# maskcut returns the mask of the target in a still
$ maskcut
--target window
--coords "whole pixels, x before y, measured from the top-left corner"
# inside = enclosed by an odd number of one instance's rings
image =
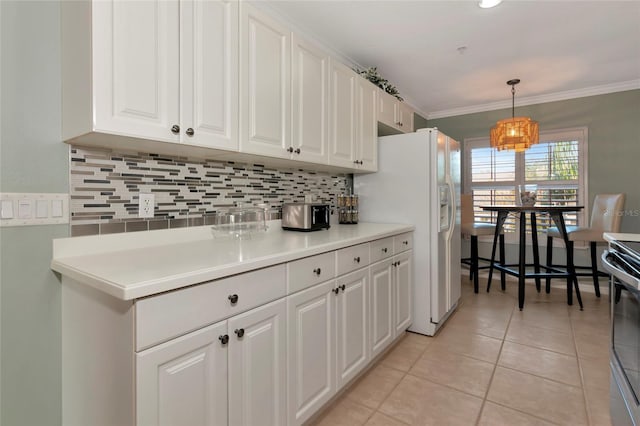
[[[495,222],[495,213],[483,211],[482,205],[514,205],[517,185],[537,185],[537,203],[556,205],[581,205],[585,207],[580,213],[568,213],[564,215],[567,225],[581,225],[586,222],[587,209],[586,170],[587,128],[540,132],[540,143],[521,153],[510,151],[498,151],[490,147],[488,138],[466,139],[464,145],[465,161],[464,192],[473,194],[475,220],[479,222]],[[508,239],[511,232],[515,239],[517,224],[514,216],[510,215],[505,223],[504,227]],[[552,224],[549,218],[539,215],[537,219],[538,230],[543,231]]]

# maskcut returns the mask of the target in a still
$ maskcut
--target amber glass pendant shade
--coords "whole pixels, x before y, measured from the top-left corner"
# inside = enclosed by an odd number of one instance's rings
[[[532,120],[528,117],[514,117],[506,119],[499,120],[495,126],[491,129],[490,137],[491,147],[495,148],[500,151],[503,150],[514,150],[517,152],[522,152],[539,142],[539,127],[538,122]]]
[[[514,117],[515,105],[515,85],[519,83],[520,79],[512,79],[506,83],[512,87],[512,117],[507,119],[499,120],[494,127],[491,128],[490,135],[490,145],[499,151],[504,150],[513,150],[517,152],[522,152],[539,142],[539,127],[538,122],[534,121],[528,117]]]

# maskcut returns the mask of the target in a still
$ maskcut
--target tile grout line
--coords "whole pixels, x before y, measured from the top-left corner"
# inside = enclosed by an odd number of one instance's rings
[[[425,347],[420,354],[407,371],[399,370],[388,365],[384,365],[397,371],[401,371],[403,374],[396,384],[387,395],[377,406],[374,410],[372,414],[368,417],[364,424],[370,420],[376,413],[392,418],[400,423],[407,424],[407,423],[395,417],[380,411],[380,409],[383,405],[386,400],[392,395],[395,390],[409,373],[411,369],[415,364],[424,354],[432,342],[425,346]],[[407,337],[409,332],[405,330],[405,336],[403,339],[404,341]],[[379,362],[379,365],[383,365],[384,359],[383,357]]]
[[[592,422],[588,400],[586,393],[586,389],[584,381],[582,365],[581,359],[578,352],[577,345],[576,337],[573,320],[570,316],[570,324],[572,331],[572,335],[574,347],[576,351],[576,358],[578,363],[579,373],[582,390],[582,392],[586,414],[587,422],[591,426]]]
[[[516,307],[514,303],[503,337],[499,353],[495,363],[493,372],[486,390],[476,424],[478,426],[487,401],[491,403],[523,414],[523,415],[530,416],[549,423],[560,425],[557,422],[523,411],[519,409],[496,402],[487,400],[488,394],[493,381],[494,376],[498,366],[501,353],[505,342],[512,342],[506,339],[513,316],[516,311]],[[511,370],[520,372],[521,373],[525,373],[518,370],[512,369]],[[509,369],[511,368],[502,366],[500,367]],[[540,377],[533,374],[530,375]],[[516,341],[511,343],[517,343]],[[530,374],[529,372],[524,374]]]
[[[505,329],[503,337],[501,340],[500,348],[498,352],[490,379],[483,397],[482,401],[478,415],[476,419],[475,426],[479,425],[487,400],[488,394],[492,384],[498,365],[498,364],[503,348],[508,330],[512,320],[515,309],[515,305],[513,305],[507,326]]]

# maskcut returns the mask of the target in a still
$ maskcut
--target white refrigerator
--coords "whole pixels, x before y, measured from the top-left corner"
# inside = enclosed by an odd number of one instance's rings
[[[416,133],[379,137],[378,173],[354,176],[354,192],[359,195],[359,213],[361,222],[405,223],[414,225],[413,278],[413,320],[410,331],[433,336],[457,306],[461,292],[460,263],[460,247],[461,243],[459,206],[460,202],[460,144],[435,128],[419,129]]]

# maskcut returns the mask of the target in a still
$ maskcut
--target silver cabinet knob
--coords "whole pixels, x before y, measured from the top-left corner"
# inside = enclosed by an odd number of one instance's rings
[[[172,133],[177,134],[180,132],[180,126],[176,124],[171,127],[171,131]]]
[[[193,128],[189,128],[186,130],[186,134],[191,137],[192,136],[194,135],[194,131]]]

